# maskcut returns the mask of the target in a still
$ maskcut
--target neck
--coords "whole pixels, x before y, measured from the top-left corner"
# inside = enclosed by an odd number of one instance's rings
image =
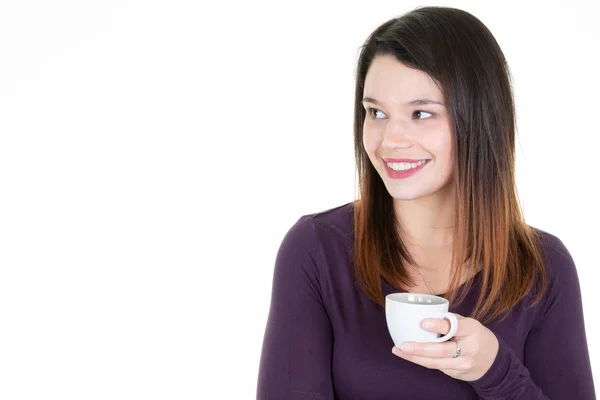
[[[447,191],[443,194],[439,192],[432,196],[424,197],[413,200],[394,200],[394,211],[399,224],[400,236],[411,254],[420,265],[421,269],[432,270],[447,269],[452,255],[455,203],[453,192]]]

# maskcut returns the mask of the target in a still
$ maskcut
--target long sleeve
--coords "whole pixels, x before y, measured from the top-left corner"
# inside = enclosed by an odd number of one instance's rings
[[[547,294],[542,302],[539,315],[525,342],[524,362],[522,363],[513,351],[499,337],[500,345],[497,357],[489,371],[479,380],[471,383],[481,399],[531,400],[542,399],[561,400],[565,399],[590,400],[596,399],[587,345],[579,281],[573,259],[561,241],[555,237],[546,237],[547,261],[551,277]]]
[[[329,400],[334,398],[331,371],[332,345],[333,341],[331,323],[322,301],[320,279],[318,265],[322,258],[313,221],[306,216],[299,219],[286,234],[278,251],[275,264],[270,308],[263,343],[258,379],[257,400],[281,400],[285,399],[300,400]]]

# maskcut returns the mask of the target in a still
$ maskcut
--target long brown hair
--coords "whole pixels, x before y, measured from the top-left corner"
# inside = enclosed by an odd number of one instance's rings
[[[456,199],[451,286],[446,296],[452,304],[460,303],[472,285],[473,277],[469,278],[459,293],[467,262],[480,267],[481,291],[471,316],[483,322],[503,317],[535,287],[537,292],[532,305],[540,300],[546,288],[545,264],[539,234],[526,224],[521,212],[515,185],[515,113],[510,74],[504,55],[492,34],[481,21],[469,13],[459,9],[442,7],[422,7],[383,23],[367,39],[360,52],[356,74],[354,132],[354,144],[360,197],[354,203],[354,224],[355,238],[353,252],[357,280],[368,297],[384,306],[381,278],[404,289],[410,287],[411,279],[406,267],[413,261],[400,237],[392,199],[363,147],[363,125],[366,113],[361,103],[367,71],[373,59],[379,55],[392,55],[405,65],[424,71],[440,84],[451,120],[454,144]]]

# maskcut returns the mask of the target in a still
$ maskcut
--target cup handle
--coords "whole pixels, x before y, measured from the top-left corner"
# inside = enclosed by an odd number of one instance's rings
[[[450,330],[445,336],[434,339],[434,342],[438,343],[446,341],[452,338],[455,334],[457,330],[458,326],[458,321],[456,317],[453,313],[447,312],[441,315],[444,318],[449,320],[451,325]]]

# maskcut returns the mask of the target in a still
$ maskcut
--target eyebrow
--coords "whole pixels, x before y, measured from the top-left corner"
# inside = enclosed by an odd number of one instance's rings
[[[442,105],[443,107],[444,104],[440,102],[428,99],[416,99],[418,100],[413,100],[406,103],[406,104],[411,105],[420,105],[435,104]],[[366,97],[362,99],[362,102],[369,102],[377,105],[381,105],[382,104],[375,99],[370,97]]]

